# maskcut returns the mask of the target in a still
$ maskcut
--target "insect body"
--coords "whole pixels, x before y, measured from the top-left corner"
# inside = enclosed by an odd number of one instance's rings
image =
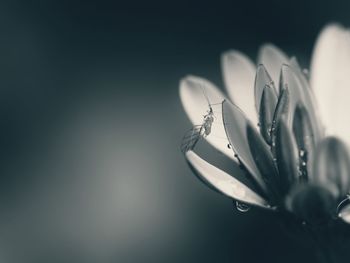
[[[206,136],[210,134],[213,122],[214,122],[213,111],[211,107],[210,106],[210,110],[209,110],[208,114],[205,115],[204,118],[203,126],[204,130],[204,135]]]
[[[181,151],[184,153],[188,151],[193,149],[201,138],[208,136],[211,133],[212,125],[214,121],[214,113],[212,108],[210,104],[209,105],[209,109],[206,115],[203,116],[203,121],[201,125],[196,125],[191,128],[185,135],[183,138],[181,145]]]

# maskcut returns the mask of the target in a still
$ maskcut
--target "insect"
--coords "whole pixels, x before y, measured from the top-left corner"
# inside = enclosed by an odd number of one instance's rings
[[[194,125],[188,132],[186,132],[182,140],[181,146],[181,150],[184,154],[185,153],[190,150],[193,150],[196,145],[201,138],[208,136],[211,132],[215,117],[213,108],[211,107],[214,105],[219,105],[223,104],[221,103],[210,104],[209,100],[205,93],[204,89],[202,88],[203,92],[208,104],[208,109],[207,113],[203,116],[203,120],[202,124],[198,125]]]

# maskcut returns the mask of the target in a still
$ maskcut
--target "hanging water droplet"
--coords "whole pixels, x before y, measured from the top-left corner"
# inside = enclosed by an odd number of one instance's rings
[[[305,151],[301,149],[299,152],[299,156],[302,157],[304,157],[305,153]]]
[[[231,145],[229,144],[227,144],[227,148],[230,149],[231,149]]]
[[[303,161],[302,164],[302,166],[306,166],[306,162]]]
[[[243,203],[236,201],[236,204],[235,202],[237,210],[244,213],[244,212],[248,212],[250,210],[250,206],[247,205]]]

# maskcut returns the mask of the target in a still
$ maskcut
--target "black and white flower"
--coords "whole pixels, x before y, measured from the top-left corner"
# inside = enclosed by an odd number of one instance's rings
[[[241,204],[264,208],[273,212],[287,214],[313,224],[341,219],[350,224],[350,207],[348,195],[350,191],[350,159],[349,155],[350,139],[350,31],[337,24],[330,24],[323,29],[318,38],[314,47],[309,73],[301,69],[296,59],[288,56],[272,44],[265,44],[260,48],[256,64],[239,51],[231,50],[224,53],[221,58],[222,70],[227,96],[220,91],[214,84],[200,77],[188,76],[182,79],[180,85],[180,95],[183,106],[194,127],[185,137],[182,148],[188,163],[201,180],[219,192],[237,201]],[[202,138],[232,161],[236,174],[230,174],[204,160],[195,152],[197,142]],[[243,176],[248,182],[240,180]]]

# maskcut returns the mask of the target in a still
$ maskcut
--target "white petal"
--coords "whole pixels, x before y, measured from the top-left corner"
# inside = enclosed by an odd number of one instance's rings
[[[345,29],[341,25],[331,24],[326,27],[321,33],[316,43],[313,53],[311,67],[311,86],[314,91],[324,125],[326,129],[326,133],[341,137],[350,145],[350,115],[348,112],[350,108],[349,97],[350,99],[350,31]]]
[[[310,118],[313,129],[313,133],[316,141],[320,138],[323,133],[320,128],[319,118],[315,108],[315,104],[312,99],[312,94],[307,84],[306,80],[303,79],[300,71],[294,67],[289,65],[283,65],[281,71],[281,86],[288,87],[290,94],[290,109],[289,124],[292,125],[293,120],[296,107],[298,104],[302,103],[303,107],[305,107]]]
[[[214,112],[214,121],[212,125],[210,134],[205,137],[210,144],[233,160],[237,161],[234,156],[231,149],[228,148],[229,141],[228,140],[225,131],[222,118],[222,108],[221,104],[225,97],[220,90],[207,80],[193,76],[188,76],[180,81],[180,96],[182,104],[189,118],[194,125],[201,125],[203,122],[203,116],[208,113],[209,109],[208,100]]]
[[[266,44],[260,47],[258,54],[258,64],[263,64],[267,70],[275,84],[276,87],[278,87],[280,71],[283,64],[288,64],[289,60],[286,54],[281,50],[277,47],[271,44]]]
[[[268,206],[267,202],[260,196],[245,185],[236,179],[225,172],[205,161],[192,151],[188,151],[186,154],[186,158],[189,163],[194,169],[199,177],[223,194],[236,200],[241,201],[245,203],[251,204],[267,208]]]
[[[252,61],[246,56],[238,51],[232,50],[226,52],[222,54],[221,58],[221,62],[224,81],[228,94],[233,102],[241,109],[242,109],[248,118],[255,124],[258,122],[258,119],[254,103],[254,81],[256,68]]]

